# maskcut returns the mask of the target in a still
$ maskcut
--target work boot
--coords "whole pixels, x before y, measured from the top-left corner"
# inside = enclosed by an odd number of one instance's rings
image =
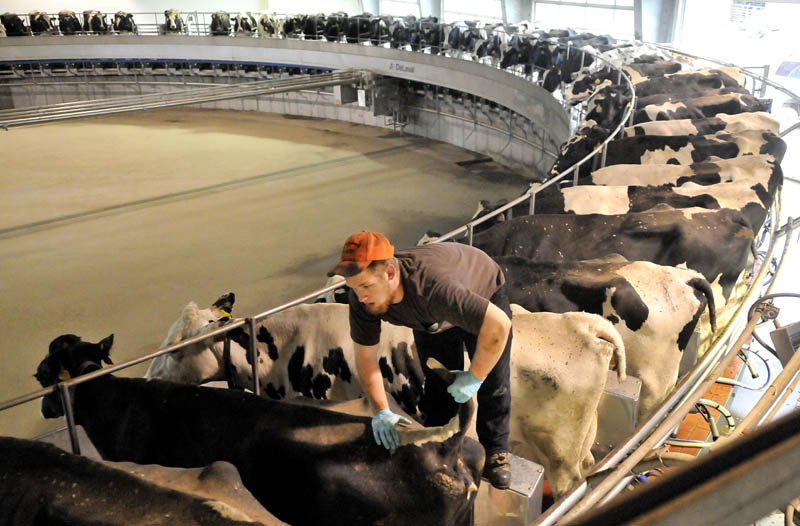
[[[487,459],[483,472],[483,477],[487,479],[496,489],[506,489],[510,486],[511,478],[511,469],[509,453],[505,451],[501,451],[490,455]]]

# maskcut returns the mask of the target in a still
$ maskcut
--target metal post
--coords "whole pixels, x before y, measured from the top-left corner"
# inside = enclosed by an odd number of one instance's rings
[[[80,455],[81,453],[77,433],[76,422],[75,424],[73,409],[68,385],[62,382],[58,384],[60,392],[61,400],[64,413],[67,424],[73,454]]]
[[[599,167],[604,168],[606,165],[606,160],[607,154],[608,144],[607,144],[603,146],[603,148],[601,160],[601,166]]]
[[[535,192],[531,194],[529,201],[529,215],[534,215],[535,203],[535,198],[536,194]]]
[[[468,242],[469,246],[473,246],[473,237],[474,227],[471,223],[468,227]]]
[[[260,384],[258,376],[257,348],[256,341],[256,323],[254,318],[249,318],[248,320],[250,331],[250,339],[249,343],[250,347],[249,352],[250,352],[253,380],[253,392],[256,396],[260,396]]]

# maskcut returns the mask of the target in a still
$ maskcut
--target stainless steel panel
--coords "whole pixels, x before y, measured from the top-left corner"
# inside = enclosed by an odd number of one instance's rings
[[[606,387],[598,407],[598,427],[593,450],[596,455],[606,453],[632,433],[636,426],[636,416],[641,388],[641,382],[637,377],[627,376],[624,382],[620,383],[615,372],[609,370]]]
[[[542,513],[542,500],[544,477],[544,470],[541,465],[511,454],[512,482],[510,488],[506,490],[498,490],[484,479],[481,484],[477,497],[475,507],[475,526],[526,526],[532,523]]]

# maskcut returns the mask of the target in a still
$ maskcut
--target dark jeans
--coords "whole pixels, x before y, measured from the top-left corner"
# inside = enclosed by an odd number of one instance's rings
[[[474,355],[478,336],[471,334],[458,327],[454,327],[440,333],[433,334],[423,331],[414,330],[415,340],[425,375],[425,386],[420,408],[426,416],[425,426],[435,426],[444,425],[456,412],[456,404],[451,395],[446,391],[447,385],[431,372],[426,365],[427,358],[434,357],[450,370],[464,370],[464,349],[471,359]],[[476,427],[479,440],[486,450],[487,456],[500,451],[509,451],[509,424],[511,395],[509,382],[512,335],[510,330],[506,345],[500,358],[481,386],[477,394],[478,405]],[[489,300],[501,309],[511,318],[507,288],[504,284]]]

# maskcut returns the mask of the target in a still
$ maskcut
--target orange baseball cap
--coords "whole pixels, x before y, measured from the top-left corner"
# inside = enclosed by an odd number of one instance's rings
[[[382,233],[367,231],[363,231],[352,235],[345,241],[340,262],[327,274],[330,278],[334,275],[340,275],[344,277],[353,277],[365,269],[374,261],[388,260],[394,256],[394,248]]]

